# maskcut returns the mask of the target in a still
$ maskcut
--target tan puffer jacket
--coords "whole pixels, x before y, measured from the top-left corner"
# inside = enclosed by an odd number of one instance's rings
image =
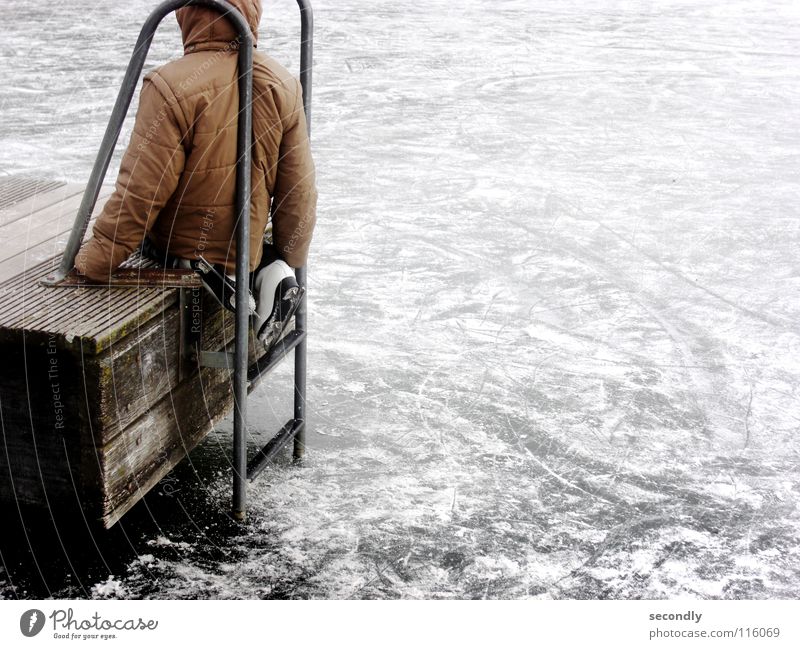
[[[213,10],[191,7],[176,11],[186,55],[145,75],[133,133],[123,158],[115,188],[93,228],[93,237],[83,245],[76,258],[77,271],[96,281],[104,281],[138,247],[146,234],[161,251],[190,260],[202,255],[211,262],[223,264],[231,274],[235,271],[235,213],[236,143],[238,103],[236,34],[232,25]],[[295,268],[305,264],[316,217],[315,175],[307,135],[300,84],[278,62],[256,50],[254,54],[253,103],[253,134],[250,267],[254,271],[261,257],[263,236],[271,213],[274,243],[287,263]],[[256,36],[261,13],[261,0],[227,0],[240,10]]]

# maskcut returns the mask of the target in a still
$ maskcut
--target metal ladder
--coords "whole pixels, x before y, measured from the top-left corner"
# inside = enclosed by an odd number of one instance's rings
[[[249,328],[249,248],[251,175],[253,37],[248,24],[237,9],[224,0],[165,0],[151,13],[141,30],[118,95],[59,267],[44,283],[49,286],[69,286],[74,263],[86,231],[157,27],[168,14],[187,6],[203,6],[219,12],[234,24],[239,38],[238,63],[239,108],[237,134],[236,201],[237,223],[235,321],[234,351],[199,351],[194,358],[201,367],[233,368],[234,417],[232,514],[238,520],[246,519],[247,481],[255,479],[286,444],[293,439],[295,460],[302,459],[305,447],[307,351],[306,344],[307,309],[305,295],[295,314],[295,329],[252,365],[248,366]],[[294,415],[263,448],[247,463],[247,394],[294,349]],[[310,134],[313,37],[313,15],[310,0],[297,0],[301,15],[301,48],[300,75],[306,119]],[[142,285],[180,289],[180,305],[185,308],[188,294],[198,284],[193,270],[142,269],[137,271],[135,279]],[[187,340],[185,331],[181,331],[181,353],[190,354],[197,341]],[[306,267],[296,269],[297,284],[306,288]],[[131,285],[129,272],[127,278],[117,285]]]

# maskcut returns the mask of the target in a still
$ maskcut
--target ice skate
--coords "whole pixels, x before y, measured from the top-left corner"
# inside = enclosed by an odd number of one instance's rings
[[[253,324],[257,339],[267,352],[281,338],[300,304],[304,291],[298,284],[291,268],[281,259],[270,264],[258,272],[255,280],[254,287],[257,298],[257,306]]]

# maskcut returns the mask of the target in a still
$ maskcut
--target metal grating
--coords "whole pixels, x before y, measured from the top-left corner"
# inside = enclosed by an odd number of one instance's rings
[[[132,253],[130,257],[119,266],[120,269],[147,269],[151,268],[155,269],[160,268],[158,263],[148,258],[142,256],[140,250],[137,249]]]
[[[38,179],[20,175],[11,175],[9,176],[0,176],[0,210],[7,208],[34,196],[39,193],[44,193],[65,186],[66,182]]]

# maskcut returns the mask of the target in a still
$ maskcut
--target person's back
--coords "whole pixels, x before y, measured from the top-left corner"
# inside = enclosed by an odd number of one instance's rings
[[[94,237],[83,246],[76,260],[77,271],[94,280],[103,282],[148,237],[161,255],[191,260],[202,257],[232,273],[235,267],[235,231],[236,139],[238,112],[238,46],[234,29],[227,19],[209,9],[190,7],[176,12],[184,40],[185,56],[146,74],[131,142],[122,161],[116,187],[93,228]],[[255,51],[253,74],[253,125],[250,270],[257,270],[261,258],[263,237],[271,210],[274,245],[280,257],[292,267],[304,265],[315,221],[316,195],[314,172],[307,135],[300,83],[273,59]],[[261,0],[229,0],[245,17],[256,37],[261,13]]]
[[[194,266],[210,279],[220,277],[219,287],[207,284],[228,309],[225,275],[236,272],[236,178],[238,102],[238,44],[232,23],[215,11],[193,6],[176,11],[184,42],[185,56],[146,74],[131,140],[121,164],[115,189],[94,226],[92,238],[78,251],[76,271],[94,281],[105,281],[138,247],[168,265]],[[316,218],[315,177],[304,116],[301,84],[273,59],[255,51],[253,69],[253,122],[250,265],[257,306],[252,326],[266,349],[279,339],[303,297],[290,268],[304,266]],[[256,42],[261,10],[261,0],[229,0],[247,20]],[[273,246],[264,247],[264,234],[271,215]]]

